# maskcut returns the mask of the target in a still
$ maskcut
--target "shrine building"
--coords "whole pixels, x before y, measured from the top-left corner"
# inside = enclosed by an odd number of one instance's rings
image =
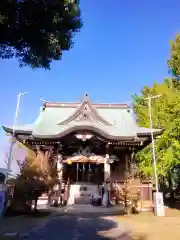
[[[137,170],[135,154],[148,145],[151,141],[150,128],[139,127],[136,123],[133,112],[129,105],[125,104],[115,104],[95,103],[91,101],[86,93],[82,101],[77,103],[59,102],[45,102],[41,108],[39,115],[34,123],[16,126],[15,133],[16,139],[30,148],[36,151],[39,149],[44,152],[51,149],[52,153],[50,161],[55,161],[55,166],[62,170],[59,176],[60,182],[70,186],[69,191],[68,203],[71,204],[86,201],[81,199],[83,190],[88,194],[92,194],[96,186],[101,186],[106,180],[110,180],[113,185],[122,186],[128,175],[133,175]],[[152,193],[151,183],[142,180],[138,187],[142,190],[141,198],[148,200],[152,199],[151,193]],[[12,128],[7,126],[2,126],[6,133],[12,134]],[[161,130],[157,129],[153,129],[154,136],[161,135]]]

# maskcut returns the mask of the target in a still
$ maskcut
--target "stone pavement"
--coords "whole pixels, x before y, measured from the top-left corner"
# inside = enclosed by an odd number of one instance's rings
[[[17,224],[13,224],[14,228],[11,227],[11,231],[4,231],[0,233],[6,236],[15,236],[19,239],[40,240],[54,240],[58,239],[69,240],[95,239],[121,239],[126,240],[128,236],[128,231],[127,226],[119,225],[116,221],[113,215],[119,215],[122,210],[121,208],[114,207],[110,208],[102,207],[93,207],[89,205],[76,205],[74,206],[70,206],[63,208],[56,208],[48,209],[48,211],[51,210],[51,214],[43,220],[37,221],[35,217],[34,221],[33,218],[28,220],[28,217],[22,218],[15,218],[14,221],[18,221],[20,227],[24,222],[27,228],[19,229],[21,230],[16,229]],[[41,211],[45,211],[45,209],[41,209]],[[25,223],[26,219],[27,223]],[[126,238],[123,237],[126,236]]]
[[[86,214],[90,215],[90,214],[94,215],[97,214],[99,216],[109,216],[120,215],[124,213],[124,207],[122,206],[117,206],[109,207],[109,208],[101,206],[97,207],[92,207],[91,205],[83,204],[80,204],[76,205],[68,206],[63,209],[59,208],[58,210],[57,208],[57,213],[60,212],[66,213],[66,215],[81,215]]]
[[[26,235],[21,235],[20,239],[39,240],[54,240],[58,239],[67,240],[90,240],[91,238],[97,240],[105,239],[128,240],[145,240],[170,239],[179,240],[180,238],[179,229],[180,223],[179,212],[177,209],[178,215],[174,214],[174,210],[172,210],[168,213],[166,213],[166,217],[160,218],[155,216],[151,213],[143,213],[138,215],[126,216],[108,216],[108,213],[112,213],[116,209],[110,208],[93,207],[80,205],[78,206],[70,206],[66,208],[57,210],[54,216],[49,217],[48,221],[44,224],[31,231]]]
[[[28,236],[24,236],[24,239],[31,240],[57,240],[61,239],[66,240],[89,240],[114,239],[129,240],[129,231],[125,226],[119,227],[113,218],[103,217],[98,217],[94,216],[88,217],[89,216],[83,217],[77,216],[57,216],[53,218],[45,225],[35,231],[31,232]]]
[[[115,218],[107,215],[114,215],[119,214],[122,209],[118,207],[119,208],[92,207],[88,205],[77,205],[73,206],[69,206],[62,209],[57,207],[54,213],[45,224],[34,229],[27,234],[22,236],[24,239],[31,240],[56,240],[60,239],[67,240],[81,240],[86,239],[84,240],[92,239],[96,240],[101,239],[120,239],[124,240],[129,239],[128,236],[129,231],[126,226],[121,225],[117,224]]]

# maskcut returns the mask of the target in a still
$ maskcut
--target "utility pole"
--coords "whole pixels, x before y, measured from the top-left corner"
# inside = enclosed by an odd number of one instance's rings
[[[13,146],[15,142],[15,131],[17,123],[17,121],[19,113],[20,101],[22,96],[28,93],[29,92],[25,92],[23,93],[19,92],[17,96],[17,101],[15,114],[13,127],[12,136],[12,140],[10,144],[9,152],[8,157],[7,167],[6,174],[5,183],[7,182],[9,174],[11,170],[11,166],[12,156]]]
[[[149,118],[149,122],[151,135],[152,151],[153,164],[154,172],[155,186],[157,194],[159,191],[159,184],[158,180],[157,167],[156,159],[155,148],[155,144],[153,130],[152,113],[152,106],[151,101],[160,97],[162,96],[160,95],[156,95],[154,96],[150,96],[146,98],[148,101]]]
[[[155,186],[156,192],[154,194],[154,206],[155,214],[158,216],[164,216],[164,208],[163,197],[162,193],[159,192],[159,185],[157,169],[156,156],[155,149],[155,145],[153,129],[152,114],[152,103],[151,101],[153,100],[161,97],[161,95],[157,95],[153,96],[149,96],[146,98],[144,99],[148,100],[149,119],[150,131],[151,135],[152,151],[153,164],[154,174]]]
[[[15,114],[13,127],[12,132],[12,141],[10,142],[10,146],[8,156],[8,158],[6,171],[5,175],[6,174],[5,178],[3,191],[0,191],[0,196],[1,200],[0,207],[0,217],[2,216],[6,207],[6,205],[5,203],[8,199],[8,190],[7,183],[10,171],[11,171],[11,164],[12,158],[13,146],[16,141],[15,140],[15,131],[17,123],[17,122],[19,111],[21,97],[26,94],[28,93],[26,92],[23,93],[19,92],[17,96],[17,101]]]

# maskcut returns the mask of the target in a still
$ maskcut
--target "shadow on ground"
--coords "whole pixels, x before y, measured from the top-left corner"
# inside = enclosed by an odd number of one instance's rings
[[[128,240],[146,240],[146,236],[132,236],[130,229],[124,225],[120,226],[113,220],[109,218],[100,216],[94,216],[86,214],[86,216],[82,215],[83,216],[56,216],[52,218],[46,225],[40,228],[26,236],[26,239],[33,240],[37,240],[41,239],[46,240],[57,240],[61,239],[66,240],[98,240],[105,239]]]
[[[16,232],[18,233],[22,232],[21,237],[31,240],[41,240],[39,239],[48,240],[57,240],[61,239],[66,240],[93,240],[103,239],[136,240],[147,240],[148,237],[137,234],[132,234],[131,229],[126,225],[123,222],[119,224],[110,216],[124,215],[124,211],[120,207],[114,208],[107,208],[85,207],[81,207],[61,208],[54,208],[41,210],[28,214],[21,219],[20,227],[21,225],[20,231],[14,226]],[[41,219],[45,219],[45,223],[41,224]],[[22,228],[23,223],[25,226]],[[65,210],[70,209],[67,211]]]
[[[50,216],[53,212],[51,209],[46,209],[48,210],[40,210],[24,212],[23,211],[19,212],[20,211],[15,211],[9,210],[11,211],[6,211],[5,215],[4,213],[4,218],[14,217],[21,216],[32,217],[37,218],[41,218]]]

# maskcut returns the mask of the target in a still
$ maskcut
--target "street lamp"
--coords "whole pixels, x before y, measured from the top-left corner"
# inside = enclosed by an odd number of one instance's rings
[[[15,131],[17,123],[18,116],[19,112],[20,102],[22,96],[28,93],[29,92],[25,92],[23,93],[19,92],[17,96],[17,101],[15,114],[13,127],[12,136],[12,142],[11,140],[10,145],[8,157],[7,167],[6,174],[5,183],[7,182],[8,176],[11,169],[11,167],[12,153],[14,142],[15,144]]]

